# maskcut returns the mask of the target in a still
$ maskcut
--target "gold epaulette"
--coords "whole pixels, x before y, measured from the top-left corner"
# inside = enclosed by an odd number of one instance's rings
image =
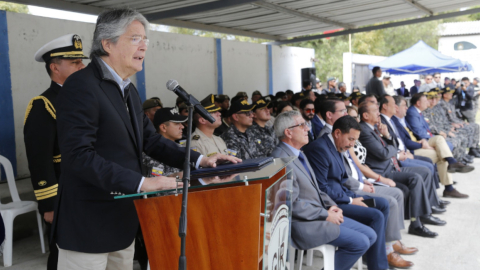
[[[35,195],[38,201],[46,199],[53,197],[57,195],[58,188],[58,184],[55,184],[55,185],[42,189],[34,190]]]
[[[56,163],[60,163],[61,161],[61,154],[59,155],[53,156],[53,162]]]
[[[44,101],[46,110],[49,112],[52,117],[56,120],[56,111],[54,107],[51,103],[46,97],[42,96],[36,96],[38,97],[34,97],[29,103],[27,107],[24,122],[24,126],[31,110],[33,106],[33,102],[40,99]]]

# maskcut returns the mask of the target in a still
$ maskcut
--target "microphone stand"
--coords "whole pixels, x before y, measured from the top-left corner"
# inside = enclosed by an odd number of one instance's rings
[[[184,100],[188,108],[188,113],[186,146],[184,166],[183,177],[182,181],[183,183],[182,202],[182,206],[180,219],[179,224],[179,236],[181,239],[181,250],[179,260],[179,270],[187,270],[187,261],[185,252],[186,246],[187,217],[188,188],[190,181],[190,149],[192,128],[192,124],[194,107],[190,101],[191,100]],[[189,98],[193,97],[189,95]]]

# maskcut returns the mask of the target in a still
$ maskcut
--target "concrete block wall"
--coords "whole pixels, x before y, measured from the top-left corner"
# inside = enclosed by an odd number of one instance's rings
[[[250,96],[253,91],[258,90],[264,94],[290,89],[297,91],[301,89],[300,69],[312,66],[311,60],[314,56],[314,50],[305,48],[282,47],[184,35],[161,32],[149,31],[150,45],[145,57],[144,70],[131,78],[139,91],[142,98],[160,97],[165,106],[173,106],[177,96],[166,89],[166,82],[170,79],[175,79],[184,88],[199,99],[202,99],[211,93],[221,93],[233,96],[239,91],[246,91]],[[36,51],[47,42],[60,36],[71,33],[79,34],[82,38],[85,53],[89,54],[95,24],[40,17],[31,15],[0,11],[0,154],[10,159],[16,171],[17,178],[24,178],[30,175],[26,158],[23,136],[23,125],[26,107],[30,99],[40,94],[49,87],[50,83],[44,64],[36,62],[33,57]],[[87,65],[90,60],[84,60]]]

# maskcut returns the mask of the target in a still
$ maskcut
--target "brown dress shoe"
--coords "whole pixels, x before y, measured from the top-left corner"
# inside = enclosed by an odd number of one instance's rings
[[[387,255],[388,264],[390,265],[390,267],[396,268],[405,269],[409,268],[414,265],[412,262],[404,260],[400,255],[395,252],[393,252]]]
[[[402,243],[400,241],[396,241],[394,245],[393,246],[394,251],[400,254],[405,255],[412,255],[418,252],[418,249],[414,247],[407,247]]]
[[[465,165],[459,162],[453,164],[449,164],[447,171],[451,173],[455,172],[466,173],[467,173],[474,170],[474,167],[467,165]]]
[[[454,189],[451,191],[444,190],[443,195],[443,197],[460,198],[468,198],[469,196],[470,195],[460,193],[458,190]]]

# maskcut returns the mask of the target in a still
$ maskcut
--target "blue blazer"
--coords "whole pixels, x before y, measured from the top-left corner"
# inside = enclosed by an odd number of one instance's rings
[[[429,133],[430,131],[428,124],[423,117],[419,114],[417,110],[414,106],[410,106],[407,111],[406,117],[405,118],[411,130],[417,139],[421,140],[422,139],[430,139],[431,137]]]
[[[420,149],[422,146],[423,145],[419,143],[412,140],[411,141],[410,135],[406,129],[405,129],[396,116],[394,116],[391,118],[395,125],[400,137],[404,143],[407,149],[408,149],[413,152],[415,151],[413,150]]]
[[[317,115],[315,115],[311,121],[313,132],[313,133],[317,139],[318,137],[318,136],[320,132],[323,128],[324,126]]]
[[[330,198],[334,200],[338,204],[346,204],[350,203],[350,197],[355,198],[358,196],[343,185],[348,179],[348,175],[345,169],[341,154],[339,153],[334,145],[328,137],[328,134],[324,134],[323,136],[312,142],[305,147],[304,152],[310,162],[311,167],[312,167],[320,189],[329,195]]]

